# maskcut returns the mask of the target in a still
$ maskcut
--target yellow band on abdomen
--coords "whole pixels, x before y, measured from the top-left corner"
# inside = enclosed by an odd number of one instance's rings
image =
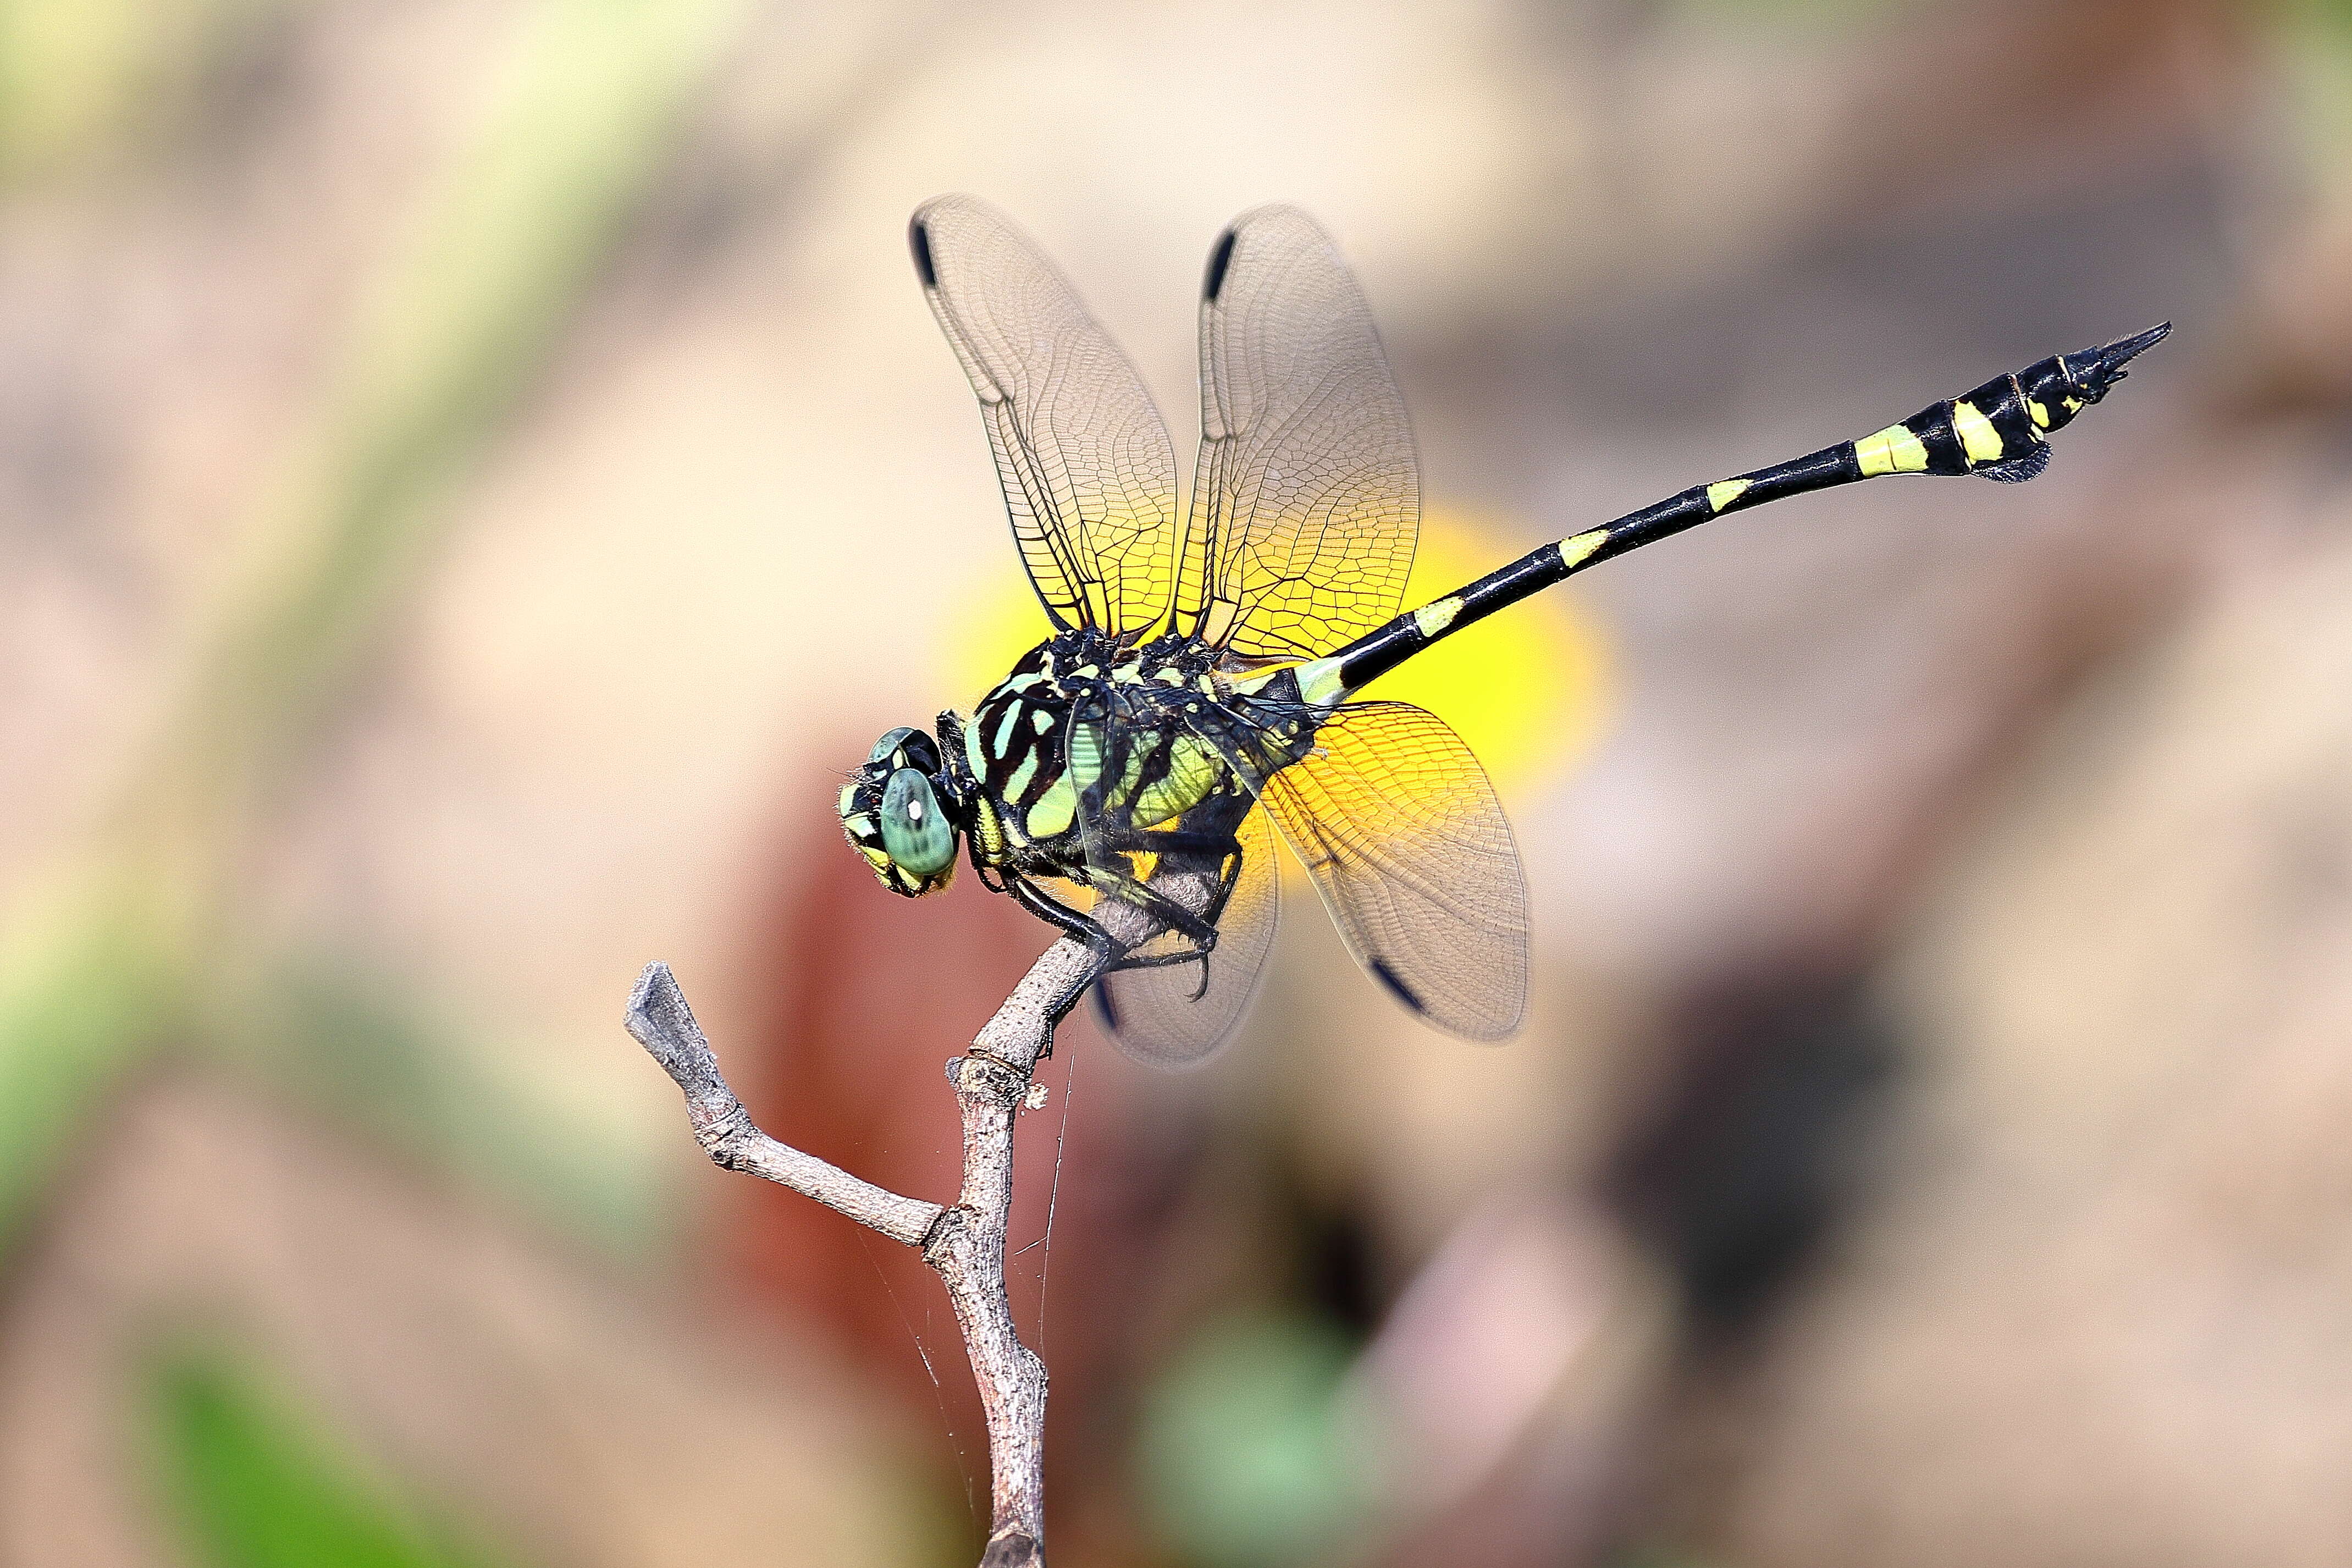
[[[1969,401],[1958,400],[1954,403],[1953,423],[1970,465],[1997,461],[2003,456],[2005,443],[1985,415]]]
[[[1856,460],[1864,479],[1895,472],[1925,472],[1927,467],[1927,452],[1919,440],[1906,426],[1898,424],[1870,435],[1855,443]]]

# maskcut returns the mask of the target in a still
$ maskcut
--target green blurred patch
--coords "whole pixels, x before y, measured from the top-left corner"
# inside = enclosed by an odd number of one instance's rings
[[[188,1555],[207,1568],[489,1568],[504,1560],[467,1542],[448,1522],[409,1506],[229,1358],[215,1353],[184,1351],[157,1364],[148,1388],[162,1489]]]
[[[162,105],[182,97],[226,55],[289,6],[294,0],[0,0],[0,181],[69,174],[91,155],[153,127]]]
[[[0,949],[0,1257],[15,1245],[36,1196],[80,1129],[90,1098],[147,1048],[181,1022],[187,991],[183,965],[156,910],[133,895],[110,896],[93,889],[81,897],[58,900]]]
[[[1297,1314],[1255,1313],[1225,1319],[1207,1329],[1149,1392],[1140,1435],[1139,1479],[1146,1507],[1160,1532],[1192,1561],[1215,1568],[1258,1568],[1310,1563],[1336,1555],[1377,1521],[1381,1463],[1375,1434],[1366,1430],[1341,1389],[1356,1348],[1336,1325]]]
[[[0,1247],[121,1068],[155,1048],[253,1050],[277,958],[245,923],[252,849],[334,727],[325,721],[370,670],[372,653],[429,575],[432,550],[452,520],[452,491],[533,384],[673,145],[677,126],[747,14],[747,0],[538,0],[521,9],[481,123],[415,214],[394,214],[367,306],[356,316],[317,426],[289,439],[279,489],[255,500],[254,563],[212,615],[207,654],[82,860],[0,915]],[[164,75],[186,79],[248,27],[291,14],[295,0],[0,0],[0,180],[36,165],[64,174],[81,150],[137,129]],[[510,1120],[529,1121],[534,1108],[518,1099],[500,1108]]]
[[[496,1070],[503,1058],[457,1018],[438,1015],[419,999],[417,988],[341,952],[299,953],[280,968],[254,1022],[252,1041],[266,1069],[349,1121],[502,1193],[515,1194],[540,1217],[617,1256],[642,1257],[666,1233],[661,1167],[535,1096],[532,1087]]]

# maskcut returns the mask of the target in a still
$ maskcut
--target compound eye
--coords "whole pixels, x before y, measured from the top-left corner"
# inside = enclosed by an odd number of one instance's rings
[[[884,847],[894,863],[919,879],[934,877],[951,864],[956,851],[956,831],[939,804],[928,777],[917,768],[908,767],[894,772],[885,790],[879,815]]]
[[[911,727],[900,727],[889,731],[878,740],[868,758],[869,766],[898,758],[898,765],[916,768],[927,773],[937,772],[941,762],[936,743],[927,732]]]

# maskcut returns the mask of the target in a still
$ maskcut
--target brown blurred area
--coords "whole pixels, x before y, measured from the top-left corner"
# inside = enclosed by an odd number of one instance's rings
[[[1189,444],[1196,268],[1222,223],[1262,200],[1296,200],[1330,226],[1363,277],[1418,428],[1427,494],[1499,560],[1682,488],[1865,430],[1990,374],[2171,318],[2178,330],[2029,488],[1876,484],[1724,522],[1580,578],[1570,605],[1606,646],[1607,694],[1565,689],[1530,725],[1607,716],[1593,748],[1500,778],[1534,888],[1536,1000],[1524,1035],[1491,1049],[1422,1031],[1358,974],[1299,889],[1241,1041],[1203,1073],[1152,1075],[1074,1020],[1021,1127],[1014,1306],[1048,1363],[1051,1546],[1066,1565],[2334,1564],[2352,1549],[2352,11],[2338,4],[1596,0],[1576,5],[785,7],[741,0],[5,0],[0,17],[0,1562],[19,1565],[969,1562],[985,1451],[953,1321],[917,1261],[823,1209],[709,1168],[617,1013],[645,961],[673,963],[763,1126],[876,1181],[935,1198],[953,1185],[955,1115],[940,1073],[1050,933],[981,888],[893,900],[840,845],[832,796],[877,733],[976,696],[956,629],[1020,586],[970,396],[911,283],[902,226],[924,196],[971,189],[1027,225],[1128,347]]]

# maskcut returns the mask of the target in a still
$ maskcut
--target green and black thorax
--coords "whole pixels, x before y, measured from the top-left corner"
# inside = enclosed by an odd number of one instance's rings
[[[1323,708],[1299,699],[1296,675],[1233,658],[1191,637],[1163,636],[1140,646],[1086,627],[1055,635],[1029,651],[970,713],[940,712],[936,747],[919,731],[893,731],[842,795],[850,837],[888,888],[904,892],[929,891],[951,876],[951,854],[929,877],[910,877],[884,838],[885,800],[899,774],[911,767],[924,777],[942,823],[967,836],[973,868],[995,889],[1003,874],[1088,882],[1088,868],[1180,843],[1187,831],[1223,840],[1251,803],[1250,779],[1260,781],[1306,753]],[[912,781],[898,783],[903,799]]]

